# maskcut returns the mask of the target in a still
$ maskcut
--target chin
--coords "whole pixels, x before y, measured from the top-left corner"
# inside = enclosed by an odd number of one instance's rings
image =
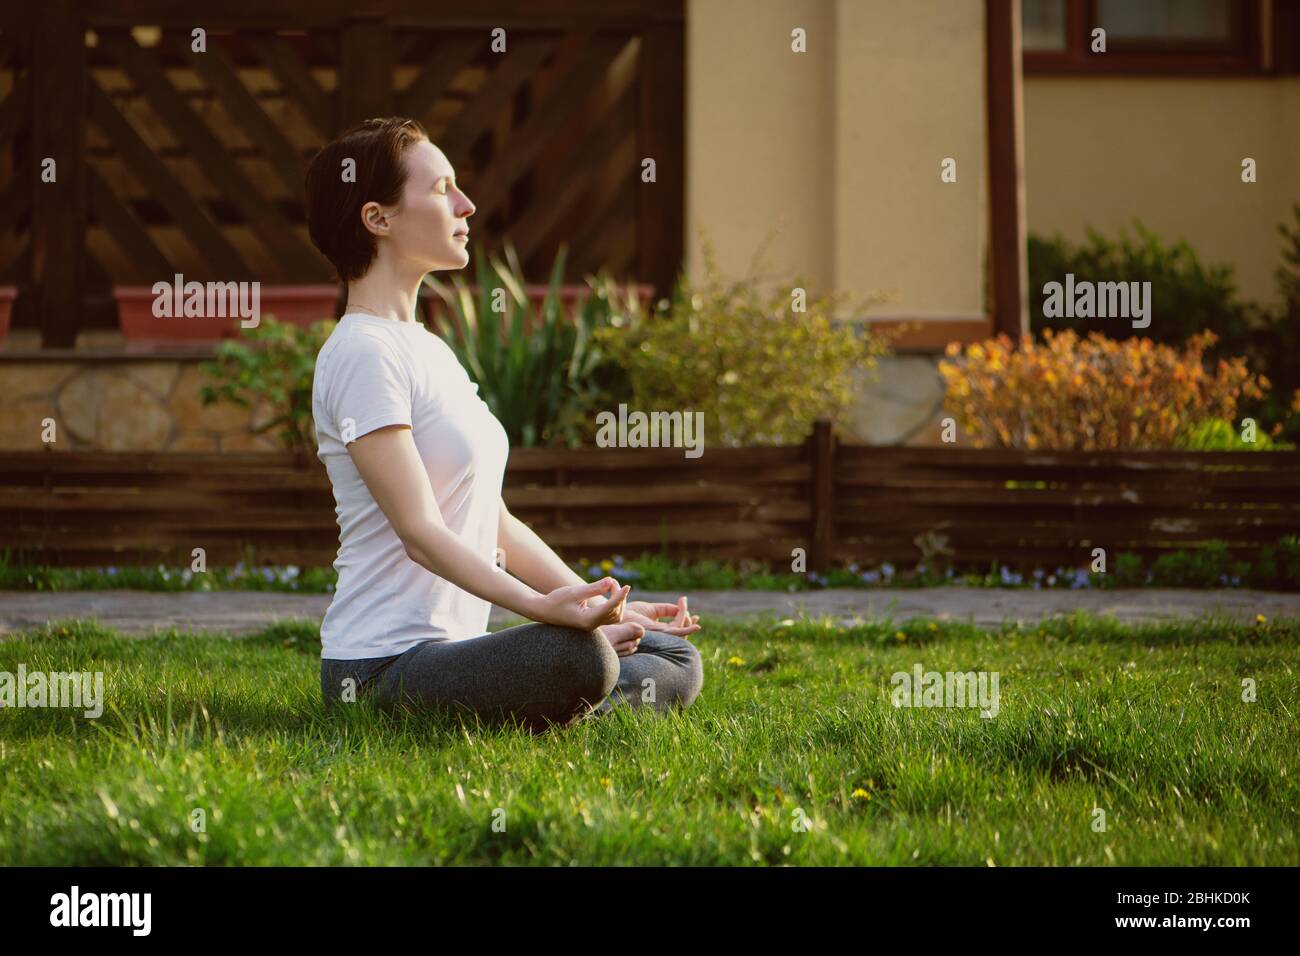
[[[463,269],[468,265],[470,256],[467,249],[458,249],[448,253],[428,270],[434,272],[441,271],[451,271]]]

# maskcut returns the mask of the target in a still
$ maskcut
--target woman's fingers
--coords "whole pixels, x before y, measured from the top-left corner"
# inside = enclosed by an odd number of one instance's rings
[[[601,632],[609,642],[619,656],[627,656],[636,652],[639,643],[644,633],[644,626],[635,623],[628,622],[601,627]]]
[[[700,629],[699,623],[693,623],[680,625],[668,624],[661,625],[656,629],[675,636],[685,636],[694,633]]]
[[[626,599],[631,589],[631,585],[624,585],[613,597],[608,603],[614,621],[621,621]]]
[[[580,585],[573,585],[577,597],[583,599],[606,594],[613,588],[617,587],[617,583],[613,578],[607,577],[598,581]]]
[[[582,612],[587,628],[619,623],[622,618],[624,600],[630,589],[630,584],[622,588],[609,600],[594,607],[584,609]]]
[[[677,615],[679,608],[677,604],[668,603],[664,602],[651,605],[652,609],[652,614],[648,615],[657,619],[665,617]]]
[[[699,616],[690,614],[688,607],[688,600],[687,596],[681,596],[677,607],[679,612],[673,623],[677,626],[681,635],[692,633],[700,629]]]

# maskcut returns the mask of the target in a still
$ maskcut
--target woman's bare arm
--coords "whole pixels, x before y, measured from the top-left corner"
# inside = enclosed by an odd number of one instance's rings
[[[584,586],[583,579],[566,564],[534,531],[512,514],[502,499],[499,512],[498,547],[504,550],[506,569],[520,578],[524,583],[544,592],[568,586]],[[645,631],[644,624],[620,619],[620,623],[603,625],[599,629],[620,657],[634,654]],[[599,594],[586,599],[589,607],[595,607],[608,599]]]
[[[589,630],[619,620],[628,589],[608,579],[589,585],[569,581],[541,593],[509,574],[502,574],[489,555],[479,555],[445,525],[408,425],[394,425],[376,429],[349,443],[346,447],[369,491],[403,544],[409,557],[432,573],[481,598],[532,620]],[[609,602],[600,604],[596,596],[613,591]]]
[[[528,585],[544,593],[561,586],[585,583],[582,577],[572,570],[530,527],[513,515],[502,500],[500,507],[498,545],[504,552],[506,569]]]

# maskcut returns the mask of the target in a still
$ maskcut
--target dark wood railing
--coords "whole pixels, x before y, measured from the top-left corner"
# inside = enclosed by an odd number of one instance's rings
[[[571,0],[562,5],[514,0],[359,0],[172,2],[165,0],[47,0],[0,20],[0,281],[21,287],[13,324],[42,328],[45,346],[72,346],[79,328],[113,325],[111,287],[169,279],[176,271],[194,279],[298,284],[329,280],[329,266],[307,240],[302,195],[303,174],[310,155],[335,133],[364,117],[397,113],[420,119],[457,168],[458,180],[475,202],[474,241],[487,251],[510,239],[528,276],[546,277],[560,243],[569,244],[566,282],[606,267],[617,279],[646,282],[666,295],[681,264],[683,241],[684,0]],[[506,30],[506,53],[492,51],[492,29]],[[642,182],[642,161],[656,161],[656,182]],[[42,181],[42,167],[53,158],[56,181]],[[195,51],[194,29],[204,30],[205,51]]]
[[[755,559],[789,568],[793,548],[806,549],[811,569],[839,562],[914,564],[921,556],[917,537],[942,534],[958,563],[1032,566],[1086,566],[1095,547],[1150,556],[1219,539],[1244,555],[1287,534],[1300,534],[1300,453],[1033,452],[843,445],[835,441],[829,423],[820,423],[806,444],[783,447],[707,449],[701,458],[687,459],[682,449],[515,449],[509,459],[504,496],[510,508],[567,558],[592,558],[663,550],[677,558]],[[192,548],[203,546],[210,562],[234,562],[251,547],[261,562],[330,565],[338,546],[332,493],[321,462],[276,454],[157,454],[62,452],[0,453],[0,548],[24,551],[23,561],[74,566],[167,562],[188,565]]]

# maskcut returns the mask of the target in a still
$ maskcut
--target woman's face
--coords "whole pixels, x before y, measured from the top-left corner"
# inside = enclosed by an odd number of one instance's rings
[[[430,141],[421,139],[407,147],[403,154],[407,175],[401,206],[388,214],[390,228],[388,236],[392,250],[400,261],[417,266],[423,272],[464,268],[468,263],[468,218],[476,208],[465,194],[455,185],[453,168],[444,153]]]

